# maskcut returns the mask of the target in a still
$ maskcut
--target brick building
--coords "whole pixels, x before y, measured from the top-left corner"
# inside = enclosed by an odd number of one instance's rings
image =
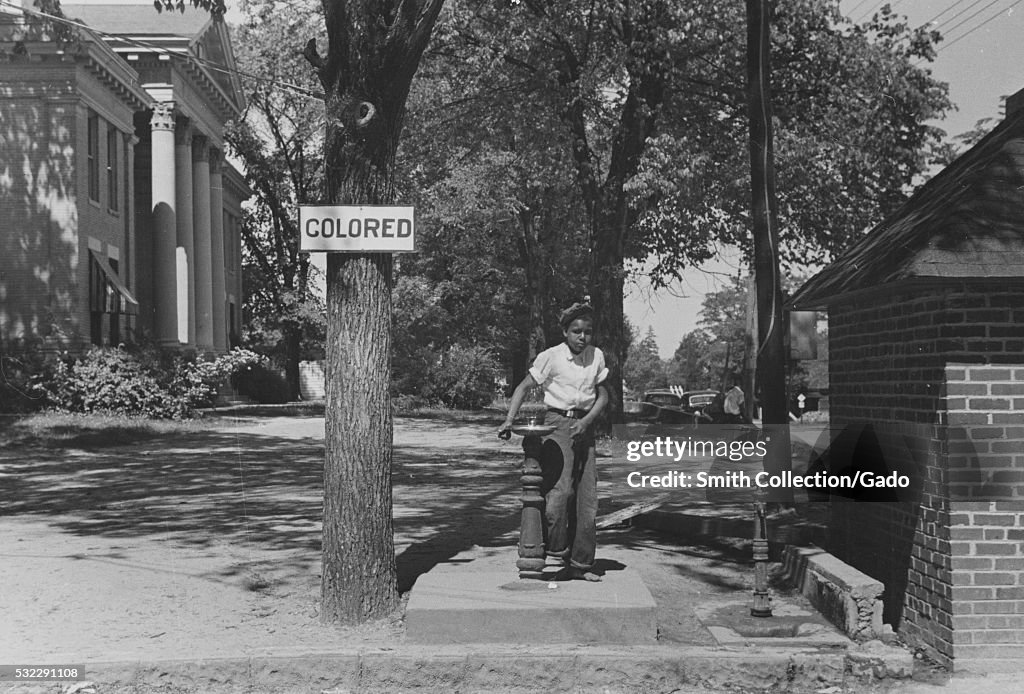
[[[876,227],[850,251],[803,286],[790,303],[798,309],[828,309],[833,448],[883,470],[909,475],[912,488],[898,491],[879,502],[848,502],[833,496],[829,551],[885,584],[885,617],[906,639],[958,668],[969,664],[1002,666],[1024,655],[1024,414],[1024,91],[1009,100],[1006,118],[992,133],[922,187],[903,207]]]
[[[242,177],[224,159],[224,124],[245,106],[224,21],[197,10],[160,14],[150,5],[65,5],[63,14],[88,26],[58,40],[54,27],[14,9],[0,13],[0,341],[39,337],[49,347],[81,348],[87,345],[152,340],[169,347],[191,347],[203,352],[227,350],[241,329],[240,204],[251,194]]]

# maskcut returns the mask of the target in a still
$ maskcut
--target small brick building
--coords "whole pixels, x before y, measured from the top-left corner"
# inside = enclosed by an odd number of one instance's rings
[[[1007,118],[983,140],[928,182],[899,210],[872,230],[851,250],[804,285],[790,301],[793,309],[828,309],[832,438],[847,437],[847,449],[881,469],[909,475],[912,484],[883,502],[851,502],[832,496],[829,551],[885,584],[885,618],[909,643],[922,647],[949,666],[1001,666],[1024,656],[1024,331],[1024,91],[1009,100]]]

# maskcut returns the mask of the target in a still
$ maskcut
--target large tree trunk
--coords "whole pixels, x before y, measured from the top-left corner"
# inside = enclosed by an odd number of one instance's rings
[[[753,232],[758,334],[757,372],[763,423],[769,437],[764,469],[772,474],[792,470],[789,430],[789,416],[786,398],[786,367],[780,269],[778,254],[778,221],[774,174],[771,110],[769,51],[769,24],[770,8],[767,0],[746,0],[748,28],[748,106],[749,110]],[[773,502],[791,502],[794,497],[792,488],[778,488],[771,491]]]
[[[397,576],[393,539],[391,482],[392,422],[389,392],[390,381],[392,256],[388,254],[330,254],[327,269],[327,378],[321,621],[355,623],[388,615],[398,605]],[[326,94],[326,196],[329,204],[386,204],[394,202],[394,162],[410,85],[444,0],[323,0],[329,45],[328,55],[320,57],[314,40],[307,44],[305,55],[317,70]]]
[[[392,440],[392,420],[389,396],[391,331],[390,333],[392,261],[390,254],[358,255],[331,254],[328,258],[327,310],[329,326],[327,345],[326,452],[324,499],[322,595],[322,621],[352,623],[387,615],[397,607],[397,576],[393,540],[391,480]]]
[[[321,620],[325,622],[357,623],[388,615],[398,605],[397,574],[393,543],[391,480],[392,420],[389,389],[390,375],[392,255],[388,254],[331,254],[327,262],[326,419]],[[393,164],[401,113],[387,113],[385,101],[375,94],[359,93],[358,99],[346,91],[327,95],[328,118],[326,148],[328,199],[335,204],[384,204],[394,201]]]

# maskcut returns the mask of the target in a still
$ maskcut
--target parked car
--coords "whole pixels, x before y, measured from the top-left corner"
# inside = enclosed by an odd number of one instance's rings
[[[659,422],[696,424],[698,416],[703,409],[714,400],[718,392],[713,390],[701,390],[678,392],[663,388],[644,392],[643,401],[643,411],[646,416],[653,417]]]
[[[652,404],[661,407],[670,407],[677,408],[682,406],[683,402],[683,398],[678,394],[666,389],[659,389],[645,392],[643,396],[643,402]]]
[[[686,404],[683,406],[693,411],[702,410],[713,402],[720,391],[710,390],[705,390],[685,391],[682,396]]]

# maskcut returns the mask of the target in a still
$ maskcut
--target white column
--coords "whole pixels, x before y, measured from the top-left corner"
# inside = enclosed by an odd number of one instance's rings
[[[196,347],[201,352],[213,351],[214,346],[213,301],[213,274],[211,236],[211,200],[209,154],[209,149],[207,137],[197,135],[194,139],[192,152],[193,174],[193,219],[195,258],[195,305]]]
[[[176,275],[175,263],[177,239],[176,218],[175,135],[174,128],[173,103],[154,104],[151,125],[152,254],[154,327],[154,337],[161,346],[178,346]]]
[[[174,168],[176,181],[177,217],[177,250],[178,302],[177,333],[179,343],[195,346],[196,342],[194,279],[194,259],[193,202],[192,149],[193,133],[188,120],[180,117],[175,132],[175,149]]]
[[[228,327],[226,323],[226,295],[223,214],[223,201],[222,154],[220,150],[210,149],[210,213],[211,231],[213,346],[218,353],[228,351]]]

